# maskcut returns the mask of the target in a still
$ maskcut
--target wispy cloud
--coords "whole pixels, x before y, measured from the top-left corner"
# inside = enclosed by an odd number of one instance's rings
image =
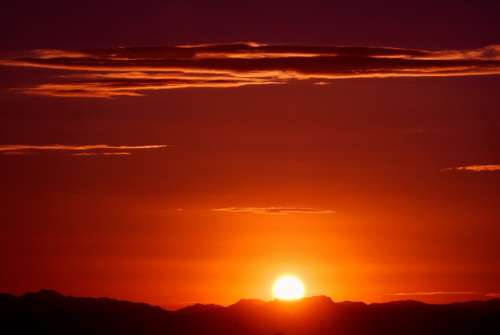
[[[450,295],[481,295],[483,294],[473,291],[424,291],[420,292],[404,292],[391,294],[394,296],[429,296]]]
[[[500,298],[500,292],[490,292],[485,294],[486,297],[495,298]]]
[[[337,79],[362,78],[411,77],[439,77],[493,75],[500,75],[500,44],[472,50],[447,50],[437,51],[383,47],[269,45],[250,42],[246,43],[189,45],[165,47],[125,47],[106,49],[80,50],[36,50],[18,54],[5,54],[0,59],[0,66],[43,68],[66,71],[52,82],[46,82],[30,87],[19,88],[18,91],[28,94],[64,97],[83,97],[106,98],[118,96],[138,96],[150,91],[200,87],[223,88],[256,85],[284,84],[294,80],[309,80],[322,85]]]
[[[70,153],[74,156],[94,156],[98,155],[109,156],[116,156],[131,155],[130,151],[143,150],[160,149],[170,147],[164,144],[158,145],[110,145],[106,144],[84,145],[65,145],[61,144],[39,145],[10,144],[8,145],[0,145],[0,154],[9,155],[20,155],[39,152],[59,152]]]
[[[220,212],[237,213],[263,214],[319,214],[329,214],[336,213],[332,210],[326,209],[311,208],[301,207],[227,207],[221,208],[212,209],[212,211]]]
[[[472,165],[453,167],[444,169],[441,171],[459,171],[480,172],[489,172],[500,171],[500,164],[487,164],[483,165]]]
[[[455,296],[463,296],[463,298],[470,300],[472,296],[476,299],[495,299],[500,298],[500,292],[491,292],[467,291],[421,291],[419,292],[404,292],[391,294],[392,296],[407,297],[424,297]]]
[[[74,153],[71,155],[76,156],[119,156],[124,156],[131,155],[131,153],[129,152],[82,152],[80,153]]]

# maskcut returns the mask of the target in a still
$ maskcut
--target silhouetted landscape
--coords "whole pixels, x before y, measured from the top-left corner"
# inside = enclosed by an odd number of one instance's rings
[[[251,300],[242,300],[227,307],[197,304],[174,311],[165,310],[157,306],[103,298],[70,297],[51,290],[42,290],[35,293],[29,293],[19,296],[0,294],[0,306],[2,334],[221,334],[404,334],[500,334],[500,299],[438,305],[433,305],[415,301],[400,301],[385,303],[367,304],[360,302],[335,302],[324,296],[309,297],[294,302]]]

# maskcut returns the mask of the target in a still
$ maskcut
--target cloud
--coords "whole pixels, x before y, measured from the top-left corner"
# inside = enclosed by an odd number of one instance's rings
[[[170,145],[139,145],[135,146],[127,145],[110,145],[106,144],[84,145],[64,145],[60,144],[40,145],[11,144],[7,145],[0,145],[0,154],[9,155],[20,155],[37,152],[69,152],[74,156],[95,156],[99,155],[106,156],[116,156],[131,155],[131,152],[122,150],[128,150],[132,151],[137,150],[146,150],[167,148]]]
[[[495,298],[500,298],[500,292],[489,292],[491,293],[486,293],[485,295],[486,297]]]
[[[483,165],[472,165],[455,167],[443,169],[442,171],[460,171],[481,172],[491,172],[500,171],[500,164],[487,164]]]
[[[212,211],[220,212],[237,213],[263,214],[326,214],[331,214],[336,212],[326,209],[311,208],[291,207],[227,207],[225,208],[220,208],[212,209]]]
[[[500,298],[500,292],[487,292],[487,293],[475,291],[424,291],[420,292],[406,292],[390,294],[393,296],[407,297],[440,296],[454,296],[452,295],[461,296],[475,296],[478,298]]]
[[[232,44],[208,44],[159,47],[124,47],[105,49],[75,50],[37,50],[21,53],[3,54],[0,58],[0,66],[41,68],[59,70],[59,74],[52,82],[44,82],[34,86],[13,89],[26,94],[62,97],[80,97],[109,98],[117,96],[139,96],[151,91],[200,87],[215,88],[225,88],[258,85],[285,84],[295,80],[310,80],[323,85],[333,80],[356,78],[421,77],[439,77],[493,75],[500,75],[500,44],[472,50],[446,50],[438,51],[384,47],[318,46],[274,45],[241,42]]]
[[[99,155],[108,156],[124,156],[131,155],[131,153],[129,152],[82,152],[80,153],[74,153],[71,155],[76,156],[101,156]]]
[[[421,292],[409,292],[397,293],[391,294],[394,296],[427,296],[448,295],[481,295],[483,294],[473,291],[425,291]]]

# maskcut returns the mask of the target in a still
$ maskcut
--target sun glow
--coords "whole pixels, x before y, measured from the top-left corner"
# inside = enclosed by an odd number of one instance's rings
[[[305,291],[303,282],[297,277],[292,275],[285,275],[280,277],[274,282],[272,290],[274,297],[280,300],[294,300],[299,299],[303,297]]]

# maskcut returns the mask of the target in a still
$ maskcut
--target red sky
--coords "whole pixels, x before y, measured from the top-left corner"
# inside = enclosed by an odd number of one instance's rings
[[[47,287],[73,295],[117,297],[174,307],[195,302],[231,303],[241,298],[269,298],[273,279],[283,273],[294,273],[304,280],[308,295],[325,294],[336,300],[382,301],[411,298],[437,302],[493,297],[500,293],[500,224],[500,155],[498,97],[500,90],[500,11],[496,2],[389,3],[383,7],[357,0],[344,4],[316,1],[298,4],[268,1],[242,5],[221,1],[207,3],[182,1],[105,2],[91,1],[84,6],[55,1],[11,4],[0,15],[0,34],[4,42],[0,49],[0,225],[0,291],[18,293]]]

